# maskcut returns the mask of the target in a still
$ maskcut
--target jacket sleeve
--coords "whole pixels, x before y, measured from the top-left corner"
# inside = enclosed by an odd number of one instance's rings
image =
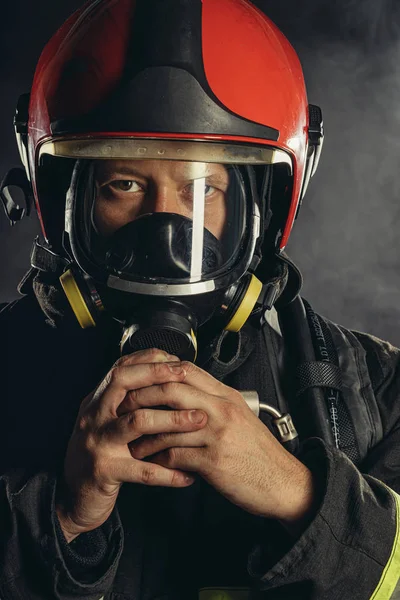
[[[320,502],[312,522],[298,539],[287,541],[283,552],[277,557],[266,544],[262,543],[254,547],[249,557],[248,570],[263,598],[306,598],[310,600],[335,600],[339,598],[358,600],[400,600],[400,385],[399,352],[383,342],[376,353],[385,371],[385,377],[375,392],[383,425],[383,438],[370,452],[358,469],[341,451],[328,447],[319,439],[309,440],[304,446],[300,458],[311,470],[317,483]]]
[[[307,464],[324,488],[321,503],[316,516],[303,534],[277,563],[273,564],[273,555],[262,543],[254,548],[249,559],[249,572],[256,582],[258,589],[267,592],[264,598],[306,598],[310,600],[333,600],[350,597],[354,600],[394,600],[400,591],[399,581],[400,573],[399,503],[400,479],[385,482],[365,473],[361,474],[346,456],[338,451],[327,448],[320,440],[310,440],[304,450],[302,461]],[[397,447],[397,465],[400,457],[400,429],[383,441],[390,453],[384,455],[389,462],[394,459],[393,448]]]
[[[60,535],[54,501],[56,485],[56,476],[43,473],[28,475],[26,471],[13,471],[0,477],[0,597],[4,600],[41,600],[45,599],[70,600],[75,599],[98,600],[105,595],[112,585],[123,546],[123,532],[116,510],[107,522],[95,532],[79,536],[79,545],[69,551],[62,547],[62,534]],[[84,551],[81,557],[79,552],[85,545],[85,536],[89,536],[87,547],[96,535],[98,547],[90,553]],[[86,568],[79,570],[79,565]]]

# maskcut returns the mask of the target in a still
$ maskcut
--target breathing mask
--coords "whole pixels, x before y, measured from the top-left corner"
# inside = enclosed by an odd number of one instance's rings
[[[61,278],[63,288],[82,327],[94,326],[103,309],[122,323],[124,331],[121,346],[122,354],[157,346],[183,359],[195,361],[197,353],[197,336],[199,328],[212,319],[218,324],[219,330],[238,331],[247,320],[261,294],[262,284],[253,273],[260,259],[257,251],[263,226],[253,165],[246,164],[252,154],[256,160],[279,158],[280,153],[254,148],[245,149],[233,146],[212,147],[212,160],[205,160],[210,153],[204,145],[191,143],[186,149],[184,144],[135,143],[131,141],[129,151],[123,158],[81,158],[75,162],[66,202],[64,243],[65,251],[72,261]],[[144,159],[137,155],[140,148],[152,157]],[[175,155],[187,154],[190,160],[178,160]],[[155,158],[161,154],[167,158]]]

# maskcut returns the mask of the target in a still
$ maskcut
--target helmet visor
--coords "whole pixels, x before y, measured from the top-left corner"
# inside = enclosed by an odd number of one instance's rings
[[[131,291],[145,290],[139,293],[164,293],[164,284],[173,287],[174,294],[195,293],[199,290],[209,290],[226,276],[237,281],[249,267],[260,230],[260,206],[254,183],[254,167],[284,163],[292,173],[292,161],[289,154],[272,146],[192,140],[173,140],[152,138],[118,137],[96,138],[77,137],[47,141],[40,148],[39,165],[46,155],[60,159],[76,159],[76,165],[67,199],[66,226],[75,260],[89,275],[107,282],[109,286]]]

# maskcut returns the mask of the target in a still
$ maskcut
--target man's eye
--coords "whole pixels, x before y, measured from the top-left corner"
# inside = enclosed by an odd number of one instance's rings
[[[205,190],[205,195],[208,196],[212,194],[216,191],[217,191],[216,188],[210,185],[205,185],[204,192]]]
[[[141,191],[142,189],[139,184],[135,181],[131,180],[115,180],[110,184],[110,187],[118,191],[125,192],[132,192],[130,193]]]
[[[214,187],[206,184],[203,189],[204,189],[204,196],[206,197],[210,196],[215,192],[218,190]],[[194,194],[194,184],[189,184],[185,189],[186,194],[193,196]]]

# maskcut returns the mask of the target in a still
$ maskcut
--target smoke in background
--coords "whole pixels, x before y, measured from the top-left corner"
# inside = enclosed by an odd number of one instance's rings
[[[257,5],[267,13],[287,35],[299,54],[305,71],[310,102],[321,106],[324,114],[326,141],[319,170],[311,184],[287,250],[304,272],[304,294],[318,312],[346,326],[369,331],[400,346],[400,242],[398,232],[400,227],[399,184],[400,158],[400,7],[398,0],[301,0],[258,0]],[[66,16],[82,3],[77,0],[63,0],[62,4],[48,0],[13,0],[2,13],[0,28],[0,129],[2,137],[0,148],[0,168],[3,173],[18,162],[12,127],[13,110],[18,96],[29,89],[34,67],[43,45]],[[38,229],[36,219],[27,220],[11,230],[4,215],[0,215],[0,302],[16,297],[15,285],[29,266],[29,249]]]
[[[309,101],[323,107],[326,135],[326,141],[320,167],[310,187],[287,251],[299,264],[305,277],[304,294],[319,312],[349,327],[366,330],[400,345],[400,206],[399,202],[400,186],[400,3],[395,0],[326,0],[294,2],[265,0],[258,3],[286,33],[301,57],[308,86]]]

